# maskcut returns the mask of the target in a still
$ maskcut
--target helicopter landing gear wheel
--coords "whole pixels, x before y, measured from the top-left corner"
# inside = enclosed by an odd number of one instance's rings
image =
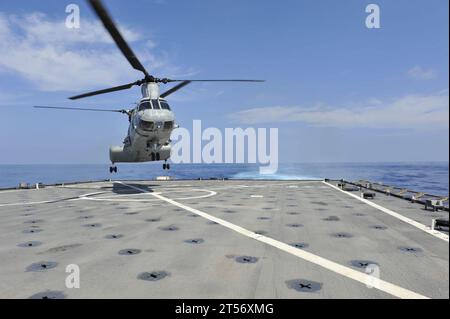
[[[170,170],[170,164],[168,163],[164,163],[163,166],[163,170]]]

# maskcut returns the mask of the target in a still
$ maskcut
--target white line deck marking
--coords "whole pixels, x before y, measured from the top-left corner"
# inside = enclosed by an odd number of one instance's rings
[[[22,202],[16,203],[0,204],[0,207],[16,206],[27,205],[35,205],[49,203],[55,202],[55,200],[48,200],[48,201],[30,202]]]
[[[431,230],[431,228],[418,222],[393,211],[382,206],[374,203],[368,200],[354,194],[345,191],[332,184],[323,181],[323,183],[358,200],[383,212],[408,224],[409,224],[427,233],[447,242],[449,242],[449,236],[443,233],[436,231]]]
[[[84,199],[84,196],[89,196],[101,194],[103,194],[106,192],[96,192],[98,193],[94,193],[82,195],[78,196],[78,198],[65,198],[48,200],[44,201],[34,202],[28,202],[10,203],[0,204],[0,207],[16,206],[27,205],[33,205],[44,204],[53,203],[61,201],[74,201],[82,199]]]
[[[373,282],[373,277],[364,273],[354,270],[350,268],[297,248],[291,246],[287,244],[265,236],[257,234],[244,228],[185,205],[163,196],[158,193],[152,193],[146,190],[120,182],[116,182],[141,192],[147,193],[161,200],[210,220],[245,236],[272,246],[307,261],[322,267],[336,273],[361,283],[366,284]],[[380,279],[378,286],[374,288],[399,298],[408,299],[429,299],[428,297],[395,285]]]

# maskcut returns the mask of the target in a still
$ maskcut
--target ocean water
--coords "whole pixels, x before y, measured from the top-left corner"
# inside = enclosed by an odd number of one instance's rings
[[[318,163],[280,164],[277,174],[271,175],[259,175],[259,166],[248,164],[172,164],[172,168],[169,172],[163,171],[161,164],[130,164],[118,165],[119,173],[111,175],[109,171],[109,165],[0,165],[0,188],[15,187],[21,182],[26,182],[32,184],[40,182],[47,184],[82,181],[111,179],[151,179],[163,175],[168,175],[176,179],[218,178],[241,179],[303,180],[308,179],[322,179],[326,178],[354,180],[365,179],[374,182],[381,182],[385,184],[438,195],[449,195],[449,162],[433,163]]]

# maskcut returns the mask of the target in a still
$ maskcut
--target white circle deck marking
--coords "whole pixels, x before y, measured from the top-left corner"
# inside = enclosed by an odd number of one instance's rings
[[[103,192],[90,193],[81,195],[76,198],[67,199],[68,201],[85,200],[119,202],[140,202],[145,203],[159,201],[156,199],[147,199],[143,200],[135,199],[119,199],[116,197],[121,197],[141,195],[143,193],[133,194],[117,194],[109,196],[99,197],[91,197],[100,194],[105,194],[104,190]],[[240,184],[215,187],[211,188],[215,190],[224,190],[244,188],[258,188],[292,186],[298,189],[297,182],[289,182],[287,183],[270,183],[263,185],[257,184],[249,186]],[[63,199],[53,199],[44,201],[7,203],[0,204],[0,207],[27,205],[34,205],[54,203],[56,201],[62,201],[66,199],[62,198]],[[75,189],[80,190],[88,188],[93,190],[102,188],[101,186],[86,184],[90,187],[82,186],[85,184],[79,184],[76,185],[46,186],[46,189],[58,188],[69,189]],[[205,195],[174,198],[174,200],[185,200],[200,199],[214,196],[218,193],[212,190],[196,189],[191,189],[187,191],[201,191],[210,193]],[[185,192],[187,187],[192,187],[195,185],[187,184],[188,185],[172,186],[166,186],[162,189],[164,192]],[[29,191],[41,191],[34,189],[25,189],[21,190],[8,190],[0,192],[0,194],[10,192]],[[310,181],[314,183],[318,181]],[[121,184],[123,182],[115,182]],[[258,199],[262,197],[254,197]]]
[[[132,198],[126,199],[120,199],[114,198],[114,195],[110,195],[103,197],[91,197],[98,193],[90,193],[92,194],[79,195],[79,199],[89,200],[96,201],[119,202],[142,202],[144,203],[161,201],[157,198],[149,199],[136,199]],[[186,193],[193,192],[205,192],[208,194],[203,195],[183,197],[174,198],[174,200],[186,200],[199,199],[211,197],[216,195],[217,193],[213,191],[201,189],[176,190],[164,191],[164,188],[161,193],[176,193],[182,192]],[[137,194],[125,194],[115,195],[115,197],[121,197],[141,195],[151,193],[151,192],[142,193],[142,191]]]

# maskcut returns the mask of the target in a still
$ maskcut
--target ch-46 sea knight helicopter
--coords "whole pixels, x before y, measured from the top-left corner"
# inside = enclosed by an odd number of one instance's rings
[[[171,152],[170,138],[172,131],[176,127],[174,114],[165,98],[184,87],[192,82],[265,82],[261,80],[177,80],[165,78],[158,78],[148,73],[120,33],[101,0],[87,0],[122,53],[134,69],[141,71],[144,75],[143,79],[128,84],[87,93],[71,97],[68,99],[75,100],[101,94],[129,89],[135,86],[141,86],[142,98],[134,109],[111,110],[99,109],[35,106],[36,108],[93,111],[114,112],[126,114],[130,123],[127,135],[122,146],[110,147],[110,160],[112,164],[110,168],[110,173],[117,173],[116,163],[126,163],[160,161],[164,161],[163,169],[170,169],[170,164],[166,162],[170,158]],[[160,84],[167,84],[174,82],[179,83],[161,95],[159,89]]]

